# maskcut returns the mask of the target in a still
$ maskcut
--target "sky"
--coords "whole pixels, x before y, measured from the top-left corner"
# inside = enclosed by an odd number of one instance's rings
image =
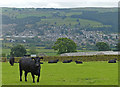
[[[24,8],[69,8],[84,7],[118,7],[118,4],[119,0],[1,0],[0,3],[0,7],[9,7]]]

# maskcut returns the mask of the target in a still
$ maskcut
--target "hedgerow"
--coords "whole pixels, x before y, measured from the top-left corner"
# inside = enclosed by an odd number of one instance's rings
[[[120,56],[120,55],[93,55],[89,56],[45,56],[44,55],[43,60],[40,60],[45,62],[46,61],[59,59],[59,61],[70,60],[72,59],[74,61],[78,60],[87,62],[90,61],[107,61],[113,59],[117,58],[116,59],[118,60]],[[6,57],[2,57],[2,62],[7,62],[8,60]],[[19,58],[20,59],[23,57],[15,57],[15,62],[19,62]]]

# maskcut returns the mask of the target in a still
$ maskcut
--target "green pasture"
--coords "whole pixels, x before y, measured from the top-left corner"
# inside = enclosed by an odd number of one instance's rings
[[[36,49],[38,54],[44,53],[45,54],[48,56],[57,56],[58,55],[56,50],[55,52],[54,49],[47,49],[41,48],[37,49],[39,48]],[[8,55],[9,55],[11,50],[9,49],[2,49],[2,53]],[[29,49],[26,50],[29,51]]]
[[[54,24],[56,21],[57,25],[56,23],[57,26],[64,25],[64,24],[69,25],[71,23],[73,25],[79,24],[78,23],[76,20],[78,19],[74,18],[67,18],[63,19],[59,18],[55,19],[51,18],[49,19],[42,19],[40,23],[39,21],[38,24],[44,23],[48,22],[46,23]],[[79,18],[80,23],[83,27],[89,25],[90,23],[90,26],[102,26],[103,24],[99,22],[95,21],[93,21],[85,19],[81,19]]]
[[[2,49],[2,53],[7,55],[10,54],[10,49]]]
[[[44,12],[36,12],[32,14],[27,14],[26,16],[26,13],[22,14],[18,14],[17,17],[18,18],[24,18],[32,16],[39,17],[45,16],[48,17],[52,15],[49,13],[44,14],[46,13]],[[29,13],[29,12],[28,11],[28,13]]]
[[[56,53],[58,52],[53,49],[46,49],[43,47],[37,47],[36,49],[38,53],[39,54],[43,53],[47,55],[48,56],[58,56],[60,55]],[[9,49],[7,49],[3,48],[2,51],[3,54],[6,54],[6,56],[9,55],[11,50]],[[77,50],[77,52],[88,52],[90,50]],[[28,52],[30,49],[27,49]]]
[[[75,62],[73,62],[68,64],[64,64],[60,62],[59,62],[56,64],[48,64],[47,62],[43,62],[45,63],[41,65],[41,73],[40,82],[38,83],[32,83],[32,77],[30,73],[28,75],[28,82],[25,82],[24,79],[24,72],[23,75],[23,80],[21,83],[19,80],[19,70],[18,63],[14,63],[16,64],[14,66],[10,66],[10,64],[6,62],[7,63],[2,63],[2,84],[5,85],[118,85],[118,63],[115,63],[111,64],[106,62],[108,61],[102,61],[100,62],[85,62],[82,64],[75,64]],[[37,76],[36,79],[37,81]]]

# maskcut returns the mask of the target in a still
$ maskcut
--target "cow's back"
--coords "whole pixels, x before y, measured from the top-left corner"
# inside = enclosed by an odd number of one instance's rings
[[[20,69],[25,70],[23,71],[31,72],[31,71],[34,67],[34,61],[30,58],[21,58],[19,62]]]

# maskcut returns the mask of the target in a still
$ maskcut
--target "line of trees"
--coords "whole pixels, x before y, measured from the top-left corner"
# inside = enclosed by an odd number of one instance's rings
[[[73,52],[77,52],[77,47],[76,43],[72,40],[67,38],[61,38],[57,39],[57,40],[52,47],[53,49],[58,51],[58,54],[67,53]],[[23,45],[17,45],[11,48],[10,56],[11,55],[12,56],[19,57],[24,56],[27,52],[27,51]],[[104,42],[97,42],[96,45],[98,51],[110,51],[111,50],[109,44],[108,44]],[[36,48],[31,47],[31,49],[29,51],[30,54],[36,54],[37,53]],[[120,51],[120,44],[119,42],[116,46],[116,51]]]

